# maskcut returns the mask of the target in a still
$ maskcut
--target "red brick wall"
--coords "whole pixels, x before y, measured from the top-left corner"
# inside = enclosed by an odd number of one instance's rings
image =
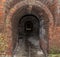
[[[51,9],[55,12],[53,12],[54,17],[54,21],[55,25],[54,30],[53,38],[50,39],[50,47],[49,45],[50,49],[54,49],[60,52],[60,16],[59,18],[60,14],[60,2],[56,0],[54,2],[54,7],[53,5]]]
[[[3,19],[4,14],[3,7],[3,2],[1,0],[0,5],[0,32],[4,31],[1,29],[3,29],[4,17]]]

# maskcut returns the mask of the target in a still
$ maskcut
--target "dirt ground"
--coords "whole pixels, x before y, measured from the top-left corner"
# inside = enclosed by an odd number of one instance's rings
[[[29,44],[28,43],[26,47],[25,43],[21,40],[20,39],[19,44],[18,43],[13,53],[15,55],[12,57],[44,57],[44,55],[41,49],[40,50],[33,46],[34,45]],[[28,46],[29,46],[29,47],[28,48]]]

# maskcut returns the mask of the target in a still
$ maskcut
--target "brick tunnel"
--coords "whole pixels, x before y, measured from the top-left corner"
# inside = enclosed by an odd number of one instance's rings
[[[15,48],[14,54],[15,52],[18,52],[16,51],[18,49],[18,46],[21,48],[20,51],[22,51],[24,54],[27,53],[27,55],[23,55],[23,56],[21,55],[22,53],[21,52],[19,53],[20,55],[17,55],[15,54],[15,56],[19,56],[22,57],[25,56],[25,57],[29,57],[30,56],[30,57],[37,57],[37,56],[40,57],[40,55],[39,56],[37,55],[38,51],[41,51],[40,44],[39,43],[40,43],[40,38],[42,38],[43,37],[44,38],[44,37],[48,37],[43,35],[42,31],[43,23],[45,22],[42,20],[42,17],[40,18],[40,20],[38,19],[39,18],[32,14],[27,14],[27,15],[25,15],[21,18],[18,23],[15,23],[15,20],[12,21],[12,28],[14,29],[12,30],[13,32],[12,32],[12,35],[15,41],[15,43],[14,43],[14,48],[16,46],[16,43],[18,43],[17,47]],[[46,44],[46,51],[48,47],[48,45]],[[25,48],[25,53],[24,53],[24,51],[21,50]],[[23,45],[26,45],[24,47],[22,47]],[[44,32],[46,31],[43,28]],[[25,43],[25,44],[22,44],[22,43]],[[16,17],[13,18],[15,19]],[[40,36],[39,34],[41,34]],[[41,56],[43,56],[43,54]],[[40,21],[42,21],[40,22]],[[40,24],[40,23],[42,23]],[[41,31],[39,32],[39,31]],[[15,33],[15,32],[17,32]],[[16,40],[16,39],[18,39]],[[46,40],[47,41],[47,39]],[[21,42],[21,41],[23,41]],[[36,51],[34,52],[34,51]],[[35,54],[33,55],[33,54]],[[47,28],[48,29],[48,28]],[[20,46],[21,46],[21,47]],[[33,51],[33,52],[32,52]],[[28,53],[27,53],[28,52]],[[46,52],[47,53],[47,52]]]
[[[47,3],[42,1],[43,0],[22,0],[24,1],[19,0],[15,1],[17,0],[13,1],[14,0],[10,1],[6,0],[5,5],[5,17],[4,21],[5,21],[4,27],[4,31],[5,39],[7,39],[6,41],[8,42],[7,45],[8,46],[6,50],[5,49],[5,54],[10,56],[11,57],[16,57],[14,56],[19,57],[48,57],[50,42],[48,42],[52,40],[49,40],[53,38],[53,32],[52,32],[54,28],[54,21],[53,14],[51,12],[52,9],[50,10],[47,5],[48,5],[48,1]]]
[[[48,35],[48,27],[50,26],[48,24],[49,24],[49,20],[45,20],[45,19],[48,19],[48,17],[44,15],[43,15],[43,13],[45,14],[43,10],[41,10],[42,13],[41,13],[42,15],[39,16],[39,15],[36,15],[31,12],[31,13],[28,13],[28,11],[25,10],[26,8],[24,9],[25,12],[25,14],[22,13],[23,14],[21,18],[19,13],[21,12],[19,12],[20,11],[20,9],[17,11],[17,13],[14,13],[14,15],[13,15],[13,19],[11,20],[11,26],[12,26],[12,37],[13,37],[13,50],[14,52],[13,53],[17,52],[16,49],[18,49],[18,46],[20,46],[21,45],[21,48],[23,48],[23,49],[25,48],[25,50],[27,49],[28,51],[27,52],[28,52],[26,56],[28,57],[30,56],[30,57],[37,57],[37,56],[39,57],[37,54],[38,51],[37,50],[40,50],[41,51],[41,48],[42,48],[42,51],[44,54],[47,55],[47,50],[48,50],[48,36],[47,35]],[[32,51],[31,50],[33,49],[34,51],[36,51],[35,53],[35,55],[31,55],[31,53],[34,54],[34,52],[32,53]],[[45,45],[45,47],[42,46],[41,42],[43,42],[44,41],[45,43],[42,44]],[[22,57],[21,52],[19,53],[20,55],[19,56]],[[22,47],[22,45],[25,45],[24,48]],[[33,10],[34,10],[34,6],[33,6]],[[38,10],[36,9],[35,12]],[[29,50],[28,48],[30,48],[30,51]],[[22,44],[22,43],[25,43],[25,44]],[[20,49],[20,52],[22,49]],[[30,54],[28,55],[28,53]],[[17,45],[17,48],[16,45]],[[14,51],[15,48],[15,51]],[[17,14],[15,15],[15,14]],[[19,20],[17,21],[17,20]],[[42,40],[44,40],[42,41]],[[21,42],[22,41],[22,43]],[[18,45],[17,44],[18,43]],[[19,15],[18,14],[19,14]],[[26,48],[25,47],[26,47]],[[35,50],[34,49],[35,49]],[[31,52],[30,51],[31,51]],[[24,53],[24,52],[23,52]],[[45,52],[45,53],[44,53]],[[15,55],[16,55],[16,54]],[[17,55],[18,56],[18,55]],[[25,56],[25,55],[24,55]],[[42,56],[43,56],[43,55]]]
[[[10,39],[10,45],[12,46],[10,47],[10,51],[7,52],[8,53],[8,52],[12,54],[12,56],[14,56],[15,53],[15,56],[16,56],[15,52],[17,52],[18,54],[17,56],[20,56],[21,57],[23,55],[27,57],[31,56],[30,57],[37,57],[37,56],[39,57],[40,55],[39,56],[37,55],[37,52],[40,52],[36,50],[40,50],[41,51],[42,50],[42,53],[43,55],[40,56],[46,56],[47,57],[48,54],[49,44],[48,43],[49,43],[49,36],[48,36],[49,35],[49,29],[51,29],[51,27],[53,27],[53,21],[50,20],[53,20],[51,13],[48,8],[43,4],[41,2],[39,2],[38,1],[35,4],[34,1],[31,2],[30,1],[28,1],[29,3],[26,2],[26,1],[23,1],[16,4],[15,7],[10,10],[10,13],[7,15],[6,21],[8,21],[6,22],[6,30],[7,32],[6,33],[7,36]],[[27,47],[25,49],[24,52],[23,51],[21,51],[21,53],[19,53],[16,51],[15,50],[18,49],[18,47],[19,45],[24,45],[24,47]],[[25,55],[23,54],[21,55],[21,53],[24,53],[25,52],[25,53],[27,53],[28,55],[25,54]],[[35,53],[31,51],[33,49],[35,52]],[[28,49],[27,52],[25,52],[27,48]],[[23,42],[25,42],[25,44],[22,44]],[[52,25],[51,26],[49,25],[51,23]],[[16,45],[18,45],[16,48]],[[31,3],[30,5],[29,3]],[[22,43],[20,43],[22,41]],[[24,49],[24,48],[21,46]],[[19,49],[22,50],[22,49]],[[46,10],[48,10],[46,11]],[[10,38],[10,37],[12,37]],[[29,49],[29,48],[31,48]],[[29,51],[29,50],[31,50]],[[42,7],[43,6],[43,7]],[[50,17],[51,17],[51,18]],[[19,44],[20,43],[20,44]],[[28,54],[29,53],[29,54]],[[19,54],[20,54],[20,55]],[[34,55],[33,55],[34,54]]]

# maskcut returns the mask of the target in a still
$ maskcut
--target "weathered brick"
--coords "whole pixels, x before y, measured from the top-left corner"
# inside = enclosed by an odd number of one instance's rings
[[[2,40],[2,45],[4,46],[2,47],[3,50],[3,47],[5,47],[5,45],[9,47],[7,47],[7,51],[6,54],[8,55],[6,57],[9,57],[8,54],[10,55],[10,57],[11,57],[11,51],[12,51],[12,41],[11,38],[13,38],[11,34],[12,34],[12,25],[11,25],[11,20],[13,20],[11,19],[13,15],[18,10],[21,5],[23,5],[22,3],[20,5],[19,2],[21,2],[20,0],[15,0],[13,1],[13,0],[2,0],[0,1],[0,34],[3,31],[6,30],[3,34],[6,33],[7,35],[4,36],[3,38],[5,38],[4,40]],[[41,7],[39,8],[40,11],[40,8],[42,8],[45,12],[49,18],[50,23],[49,23],[49,32],[48,33],[49,33],[49,48],[52,48],[53,46],[56,46],[57,48],[57,50],[60,49],[59,43],[60,44],[60,2],[58,2],[58,0],[55,0],[53,1],[53,0],[38,0],[38,3],[40,1],[40,3],[37,5]],[[25,4],[32,5],[34,4],[37,3],[37,0],[26,0],[26,3],[24,2],[24,6],[25,6]],[[45,43],[42,43],[43,48],[45,46],[46,46]],[[31,11],[33,7],[33,6],[28,9]],[[5,55],[2,55],[1,57],[4,57]],[[6,1],[6,5],[4,6],[5,3]],[[52,16],[53,16],[54,19],[52,19]],[[52,13],[52,15],[49,12],[51,12]],[[7,24],[6,27],[4,25]],[[7,11],[4,13],[5,10]],[[18,4],[17,7],[16,4]],[[4,14],[7,16],[4,16]],[[52,26],[54,24],[54,27]],[[6,18],[6,17],[8,17],[8,18]],[[5,43],[5,45],[3,45]],[[1,38],[0,38],[1,41]],[[40,3],[42,3],[40,4]],[[46,5],[44,6],[44,5]],[[45,6],[47,6],[45,7]],[[5,9],[5,8],[7,8]],[[48,10],[50,10],[48,11]],[[8,16],[8,15],[10,15]],[[54,22],[52,23],[52,22]],[[14,1],[15,1],[15,2]],[[15,7],[14,6],[15,6]],[[24,9],[25,9],[25,8]],[[37,12],[37,11],[36,11]],[[16,15],[16,14],[15,14]],[[21,14],[20,14],[21,15]],[[5,17],[5,18],[4,18]],[[7,20],[6,20],[7,19]],[[59,22],[59,23],[58,23]],[[6,38],[5,37],[6,37]],[[1,47],[1,46],[0,46]],[[0,52],[1,53],[1,52]]]

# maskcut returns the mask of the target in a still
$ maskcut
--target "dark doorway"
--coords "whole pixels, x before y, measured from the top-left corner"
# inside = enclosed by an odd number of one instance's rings
[[[16,49],[18,49],[18,54],[21,54],[18,56],[22,57],[26,56],[24,57],[42,57],[40,56],[45,57],[45,54],[44,53],[46,49],[45,48],[43,53],[41,46],[40,48],[40,45],[41,44],[40,40],[43,42],[42,40],[44,39],[45,43],[46,41],[44,37],[44,36],[46,33],[45,34],[44,23],[43,25],[44,21],[43,19],[40,19],[34,15],[31,14],[25,15],[21,18],[20,19],[18,23],[18,47],[20,47]],[[46,45],[47,47],[47,44]],[[43,46],[43,48],[44,48],[44,47]],[[42,55],[41,56],[41,54],[42,54]]]
[[[24,49],[25,53],[27,53],[26,57],[37,57],[38,56],[39,57],[37,54],[38,51],[40,51],[40,47],[39,42],[40,38],[39,37],[39,27],[40,29],[39,19],[35,16],[31,14],[27,15],[26,15],[21,18],[19,22],[18,31],[19,32],[18,35],[19,33],[18,41],[21,43],[20,39],[21,40],[25,43],[23,44],[24,46],[25,51]]]
[[[33,33],[33,23],[31,21],[27,21],[26,23],[25,21],[24,28],[26,35],[31,35],[29,34]]]
[[[35,16],[31,14],[29,14],[24,16],[20,19],[18,29],[19,33],[20,34],[18,35],[23,37],[24,36],[30,36],[28,37],[33,36],[39,36],[39,27],[40,27],[39,23],[39,19]],[[20,38],[21,37],[19,37],[19,38]]]

